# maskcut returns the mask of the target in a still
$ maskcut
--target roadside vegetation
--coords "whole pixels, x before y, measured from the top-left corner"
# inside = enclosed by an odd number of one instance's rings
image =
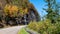
[[[49,8],[43,8],[43,10],[45,10],[47,14],[47,15],[44,16],[41,21],[37,22],[35,21],[31,21],[29,25],[28,24],[28,28],[40,33],[41,34],[60,34],[60,6],[58,2],[56,1],[58,0],[43,0],[48,4],[44,5],[48,7]]]
[[[41,34],[60,34],[60,23],[56,22],[57,23],[52,24],[50,20],[47,19],[47,20],[42,21],[38,22],[34,21],[29,23],[31,24],[28,25],[28,28],[37,32]]]
[[[23,28],[20,30],[19,30],[18,34],[30,34]]]

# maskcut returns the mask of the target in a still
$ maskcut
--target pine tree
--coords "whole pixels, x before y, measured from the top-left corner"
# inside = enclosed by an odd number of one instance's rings
[[[56,2],[56,0],[45,0],[45,1],[47,4],[48,7],[45,11],[49,14],[45,15],[48,16],[46,18],[51,20],[52,23],[55,23],[58,16],[57,16],[58,14],[58,10]]]

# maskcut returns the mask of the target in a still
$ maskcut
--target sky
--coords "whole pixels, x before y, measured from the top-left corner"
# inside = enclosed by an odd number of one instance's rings
[[[43,9],[43,8],[47,8],[47,6],[44,6],[47,4],[43,1],[45,0],[29,0],[30,2],[31,3],[32,3],[37,10],[40,16],[41,17],[42,17],[47,14]],[[60,0],[56,0],[59,2],[60,2]]]

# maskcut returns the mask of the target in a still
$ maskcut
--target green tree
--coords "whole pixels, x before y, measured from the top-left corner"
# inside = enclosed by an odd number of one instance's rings
[[[58,17],[58,11],[59,13],[58,8],[56,1],[57,0],[44,0],[47,4],[48,8],[44,10],[48,13],[46,16],[46,18],[51,20],[52,23],[56,22],[56,20]]]

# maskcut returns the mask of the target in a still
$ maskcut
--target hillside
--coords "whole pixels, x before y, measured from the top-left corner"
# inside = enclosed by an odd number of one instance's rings
[[[24,25],[29,23],[29,22],[34,20],[39,21],[40,19],[40,17],[37,11],[34,7],[33,4],[32,4],[27,0],[0,0],[0,25],[1,23],[0,27],[6,25],[10,25],[11,26],[20,24],[18,25],[23,24],[24,24]]]

